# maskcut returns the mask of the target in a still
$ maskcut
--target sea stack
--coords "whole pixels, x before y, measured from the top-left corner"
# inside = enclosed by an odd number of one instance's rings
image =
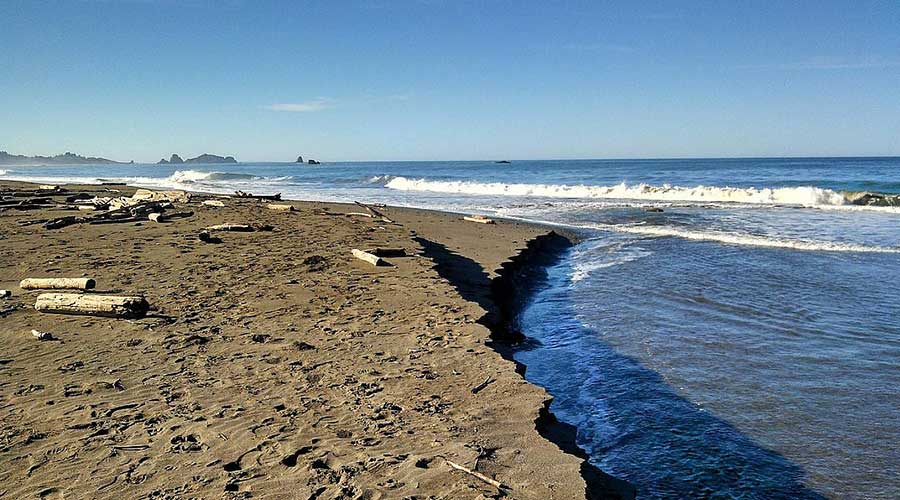
[[[169,160],[163,159],[162,159],[157,163],[160,164],[183,164],[184,160],[177,154],[172,154]]]
[[[321,163],[318,161],[313,159],[309,159],[307,163],[310,165],[318,165]]]
[[[298,156],[296,162],[294,163],[304,163],[303,157],[302,156]]]

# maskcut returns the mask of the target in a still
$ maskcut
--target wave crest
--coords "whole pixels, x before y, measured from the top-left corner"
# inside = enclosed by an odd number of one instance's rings
[[[250,180],[258,178],[255,175],[243,173],[221,172],[214,171],[212,172],[206,172],[191,170],[180,171],[180,170],[175,172],[166,179],[171,182],[182,183],[192,183],[208,181],[237,180],[245,179]]]
[[[464,181],[436,181],[424,179],[410,179],[403,177],[393,177],[384,185],[390,189],[409,191],[425,191],[460,194],[531,197],[625,199],[665,201],[716,202],[752,204],[778,204],[808,206],[841,206],[849,203],[843,194],[832,190],[809,186],[777,188],[742,188],[707,186],[686,187],[668,185],[656,186],[642,183],[630,185],[625,183],[609,186],[534,184],[483,183]]]
[[[711,241],[733,245],[744,246],[779,248],[808,251],[845,252],[886,253],[900,253],[900,248],[896,247],[871,246],[846,243],[769,237],[747,234],[697,230],[680,229],[667,226],[633,225],[619,225],[597,224],[589,226],[595,229],[634,234],[652,237],[674,237],[698,241]]]

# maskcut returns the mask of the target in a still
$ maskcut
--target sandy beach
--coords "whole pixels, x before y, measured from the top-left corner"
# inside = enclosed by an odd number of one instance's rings
[[[513,277],[529,255],[508,263],[525,249],[540,255],[541,241],[564,245],[564,238],[542,227],[509,221],[478,225],[453,214],[394,208],[379,209],[392,221],[343,214],[363,211],[358,206],[291,201],[295,211],[273,211],[259,200],[223,199],[224,208],[200,204],[206,197],[196,195],[168,211],[193,211],[191,216],[160,223],[148,221],[106,224],[78,224],[54,230],[19,222],[85,214],[56,208],[0,211],[0,289],[12,290],[12,297],[0,300],[0,421],[0,497],[7,498],[589,498],[616,497],[614,482],[586,463],[572,446],[572,433],[546,413],[549,398],[544,390],[526,382],[495,338],[510,334],[505,327],[516,298],[508,292],[525,285]],[[33,277],[88,277],[97,280],[92,294],[143,295],[153,308],[143,320],[39,313],[33,306],[40,291],[19,289],[20,280]],[[270,225],[271,231],[214,233],[222,241],[210,244],[197,239],[202,228],[223,223]],[[351,256],[351,248],[367,250],[379,247],[403,248],[407,256],[385,258],[391,265],[378,268]],[[65,186],[66,195],[129,196],[134,189],[121,186]],[[0,191],[34,189],[23,183],[1,182]],[[50,332],[55,340],[40,341],[31,330]],[[484,478],[454,468],[450,462],[478,473]]]

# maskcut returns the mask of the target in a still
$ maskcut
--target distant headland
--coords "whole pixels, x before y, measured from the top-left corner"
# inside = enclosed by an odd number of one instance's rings
[[[236,159],[232,156],[224,156],[226,157],[210,154],[203,154],[197,157],[184,160],[177,154],[172,154],[169,160],[161,159],[157,164],[210,164],[237,163]]]
[[[134,162],[121,162],[99,157],[87,157],[69,152],[52,156],[33,156],[17,155],[11,154],[5,151],[0,151],[0,165],[35,166],[60,165],[108,164],[125,164]]]

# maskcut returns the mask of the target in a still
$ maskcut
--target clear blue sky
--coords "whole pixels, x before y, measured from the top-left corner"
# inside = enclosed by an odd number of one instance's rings
[[[0,1],[0,149],[29,155],[71,151],[123,160],[155,161],[174,152],[190,157],[205,152],[234,155],[240,160],[287,161],[300,154],[325,160],[484,159],[824,155],[900,155],[900,1],[715,1],[701,2],[424,0],[296,1],[128,0]]]

